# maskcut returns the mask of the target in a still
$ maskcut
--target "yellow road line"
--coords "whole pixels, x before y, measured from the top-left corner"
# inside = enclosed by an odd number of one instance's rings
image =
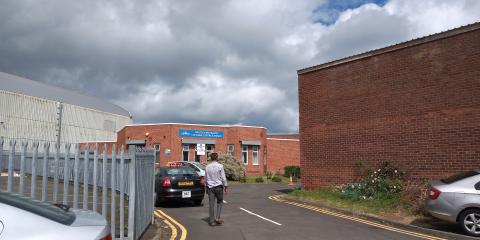
[[[164,221],[172,231],[170,238],[170,240],[175,240],[175,239],[177,236],[177,231],[176,227],[161,215],[159,213],[155,212],[154,214],[159,218],[163,219]]]
[[[162,211],[158,209],[154,211],[159,214],[160,214],[176,225],[176,226],[180,228],[181,234],[179,240],[185,240],[187,236],[187,231],[185,227],[181,224],[179,223],[174,219]]]
[[[446,239],[428,235],[401,229],[378,223],[354,217],[339,213],[337,213],[323,209],[313,206],[294,202],[285,200],[279,198],[283,195],[275,195],[268,198],[275,201],[281,202],[300,207],[304,208],[321,213],[333,216],[350,220],[377,227],[383,229],[404,234],[414,236],[420,238],[432,240],[446,240]]]

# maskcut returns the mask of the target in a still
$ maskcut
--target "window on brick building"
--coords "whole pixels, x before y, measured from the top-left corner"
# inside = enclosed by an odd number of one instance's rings
[[[183,151],[183,156],[182,160],[185,161],[189,161],[189,145],[183,145],[182,149]]]
[[[154,147],[155,151],[159,152],[160,150],[160,144],[154,144]]]
[[[248,146],[242,146],[242,160],[245,165],[249,164],[248,163]]]
[[[252,164],[255,165],[259,165],[259,146],[253,146],[253,153],[252,151],[253,155]]]
[[[207,160],[208,158],[210,155],[210,154],[214,152],[214,145],[207,144],[206,146],[206,150]]]
[[[227,147],[227,155],[233,156],[234,152],[234,145],[232,144],[228,144]]]

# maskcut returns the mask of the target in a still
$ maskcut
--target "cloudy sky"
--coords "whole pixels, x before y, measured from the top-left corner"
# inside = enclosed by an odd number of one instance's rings
[[[135,123],[171,122],[217,124],[240,124],[266,126],[272,133],[298,132],[297,76],[296,70],[354,54],[480,21],[480,1],[476,0],[347,0],[343,1],[323,0],[193,0],[189,1],[133,0],[87,0],[77,1],[55,0],[34,1],[20,0],[0,0],[0,71],[102,97],[125,108],[133,114]]]

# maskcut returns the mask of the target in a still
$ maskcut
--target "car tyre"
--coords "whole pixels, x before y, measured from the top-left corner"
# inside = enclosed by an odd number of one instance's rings
[[[161,201],[159,197],[157,195],[155,203],[155,207],[160,207],[164,202],[165,201]]]
[[[194,205],[197,206],[201,206],[202,204],[203,199],[197,199],[195,200],[194,201]]]
[[[459,222],[458,222],[463,232],[471,236],[480,237],[480,209],[470,209],[461,213],[460,217],[459,218]]]

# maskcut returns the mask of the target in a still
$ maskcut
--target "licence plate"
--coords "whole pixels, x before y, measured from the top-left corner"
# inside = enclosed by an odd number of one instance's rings
[[[182,191],[182,198],[190,198],[191,196],[191,191]]]
[[[181,182],[178,182],[178,186],[193,186],[194,185],[193,181],[185,181]]]

